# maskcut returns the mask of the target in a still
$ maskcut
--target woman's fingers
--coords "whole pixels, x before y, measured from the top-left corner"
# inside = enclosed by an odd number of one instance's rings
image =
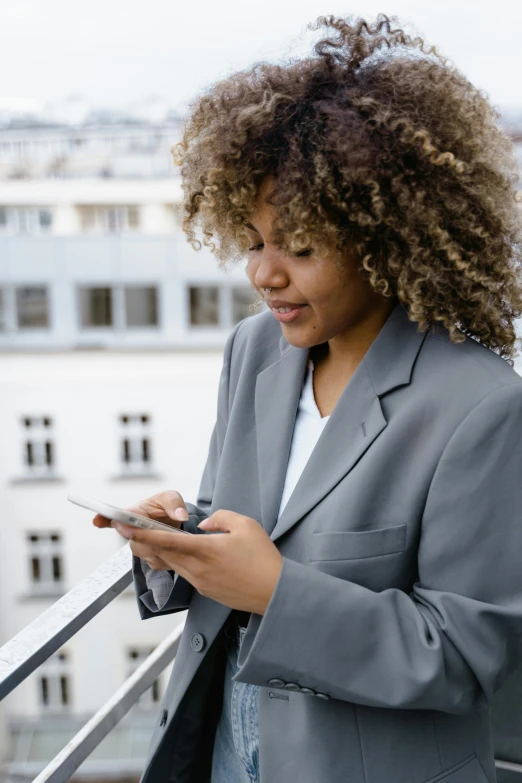
[[[95,526],[100,528],[107,527],[111,526],[111,520],[99,514],[95,514],[97,515],[93,518],[93,523]]]
[[[171,570],[169,565],[159,557],[155,556],[151,556],[146,558],[140,558],[153,570],[160,570],[164,571],[167,570]]]
[[[133,554],[137,557],[146,560],[152,560],[155,558],[159,558],[158,554],[154,551],[148,546],[144,544],[140,544],[133,541],[129,541],[130,548]]]
[[[187,521],[189,517],[184,501],[180,493],[174,490],[167,490],[140,501],[133,505],[125,508],[124,510],[180,528],[183,521]],[[99,528],[111,527],[111,520],[105,517],[100,514],[96,514],[93,519],[93,525]]]

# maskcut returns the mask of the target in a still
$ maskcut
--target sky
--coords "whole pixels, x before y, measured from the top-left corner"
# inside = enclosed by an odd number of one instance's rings
[[[423,0],[328,0],[191,0],[88,0],[0,0],[0,105],[34,106],[80,94],[99,107],[117,106],[155,96],[165,99],[170,107],[181,109],[209,84],[259,60],[273,61],[306,55],[319,34],[305,28],[320,15],[352,16],[372,19],[380,12],[397,16],[410,33],[420,32],[429,44],[433,44],[461,70],[473,84],[485,90],[497,108],[522,108],[522,48],[519,40],[522,27],[522,0]]]

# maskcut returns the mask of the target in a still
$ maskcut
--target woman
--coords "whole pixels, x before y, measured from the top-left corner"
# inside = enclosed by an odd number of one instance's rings
[[[197,228],[220,261],[247,257],[247,279],[271,308],[239,323],[226,341],[216,421],[196,506],[171,489],[139,503],[132,509],[202,535],[184,536],[118,527],[131,540],[138,605],[143,618],[190,609],[154,734],[143,781],[259,783],[492,783],[496,780],[488,708],[492,695],[521,661],[522,607],[522,478],[522,380],[513,368],[516,342],[514,319],[522,314],[516,175],[511,149],[485,96],[420,39],[412,40],[381,14],[373,25],[330,17],[317,20],[329,30],[309,58],[283,65],[258,64],[217,84],[193,104],[176,156],[183,177],[186,236],[198,248]]]

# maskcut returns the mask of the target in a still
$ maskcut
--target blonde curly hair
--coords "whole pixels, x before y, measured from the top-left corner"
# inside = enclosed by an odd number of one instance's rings
[[[203,241],[225,268],[228,262],[243,259],[249,244],[243,226],[253,211],[262,182],[268,175],[274,179],[274,240],[284,249],[294,253],[312,247],[315,254],[332,252],[340,268],[348,247],[373,290],[386,297],[397,297],[422,331],[441,321],[454,343],[472,337],[501,355],[512,365],[518,341],[513,321],[522,315],[521,240],[517,166],[510,139],[498,127],[499,116],[486,97],[434,49],[391,24],[397,19],[380,13],[374,22],[320,16],[308,29],[327,28],[326,36],[314,46],[312,56],[282,64],[258,63],[217,83],[192,102],[180,141],[171,148],[175,163],[181,167],[183,201],[181,205],[183,230],[194,249],[202,248],[195,229],[201,228]]]

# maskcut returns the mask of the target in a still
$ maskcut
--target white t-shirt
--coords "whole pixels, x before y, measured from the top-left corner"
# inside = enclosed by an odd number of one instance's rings
[[[287,503],[314,448],[330,416],[322,417],[316,403],[313,388],[313,375],[314,365],[311,358],[308,362],[308,370],[304,381],[297,413],[282,497],[278,516],[278,520]]]
[[[278,519],[287,503],[309,458],[330,416],[322,417],[316,403],[313,390],[313,374],[314,366],[313,361],[309,359],[306,375],[303,384],[296,418],[280,507]],[[141,560],[141,566],[146,580],[147,586],[152,592],[155,603],[160,608],[164,605],[172,589],[174,582],[170,574],[165,571],[152,571],[145,562]]]

